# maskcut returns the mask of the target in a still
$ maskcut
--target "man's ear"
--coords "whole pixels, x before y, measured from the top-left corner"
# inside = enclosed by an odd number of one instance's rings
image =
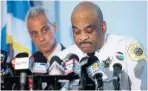
[[[55,32],[59,31],[58,30],[58,26],[55,21],[54,24]]]
[[[107,30],[106,22],[104,20],[101,24],[102,30],[105,34]]]

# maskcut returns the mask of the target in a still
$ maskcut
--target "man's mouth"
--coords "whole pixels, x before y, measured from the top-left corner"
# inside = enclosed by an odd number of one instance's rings
[[[86,48],[90,47],[91,44],[81,44],[80,47],[82,48]]]
[[[40,45],[41,47],[45,47],[49,44],[47,43],[45,44]]]
[[[92,44],[92,42],[90,41],[83,41],[79,43],[79,46],[83,45]]]
[[[81,44],[80,49],[84,51],[89,51],[91,48],[91,44]]]
[[[79,47],[83,50],[88,50],[90,48],[88,47]]]
[[[88,53],[91,51],[92,42],[90,41],[82,41],[84,42],[80,42],[79,45],[80,48],[83,52]]]

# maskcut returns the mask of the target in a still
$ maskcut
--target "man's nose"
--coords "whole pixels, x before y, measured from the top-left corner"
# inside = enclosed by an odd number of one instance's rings
[[[80,40],[85,41],[83,40],[88,40],[89,38],[89,36],[83,32],[82,32],[80,36],[79,37]]]
[[[43,34],[41,33],[39,33],[39,37],[40,41],[43,41],[45,38]]]

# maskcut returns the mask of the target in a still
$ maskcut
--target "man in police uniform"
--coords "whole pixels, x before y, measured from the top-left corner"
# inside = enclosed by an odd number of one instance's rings
[[[100,68],[103,72],[103,76],[104,90],[114,90],[113,79],[113,65],[116,63],[120,63],[122,66],[122,70],[120,80],[120,89],[123,90],[135,90],[144,89],[139,87],[142,85],[140,78],[143,71],[144,65],[146,62],[146,55],[141,45],[134,39],[130,37],[119,36],[110,34],[108,35],[106,34],[107,28],[106,23],[103,19],[103,15],[101,9],[95,4],[91,2],[82,2],[76,6],[73,11],[71,16],[71,20],[74,38],[75,44],[77,44],[70,47],[58,54],[63,60],[65,56],[70,53],[74,53],[78,55],[80,59],[85,56],[86,56],[86,53],[90,53],[95,52],[95,56],[97,56],[100,61]],[[74,81],[71,81],[69,85],[70,86],[65,86],[65,88],[70,89],[76,89],[76,84],[78,87],[78,82]]]
[[[56,22],[53,21],[53,17],[51,17],[50,13],[49,15],[49,11],[40,6],[38,6],[34,7],[30,8],[30,9],[27,14],[26,18],[27,28],[28,26],[28,31],[30,35],[31,38],[35,44],[38,49],[38,51],[32,55],[36,58],[40,58],[38,56],[42,54],[47,58],[44,58],[48,60],[39,59],[35,61],[40,62],[45,62],[49,63],[52,57],[53,56],[58,52],[62,51],[64,48],[64,46],[57,41],[56,38],[56,32],[58,31],[58,27],[56,23]],[[44,89],[46,85],[44,83],[43,88]]]

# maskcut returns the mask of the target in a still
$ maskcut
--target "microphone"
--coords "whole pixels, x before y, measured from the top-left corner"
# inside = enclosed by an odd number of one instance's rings
[[[105,76],[103,71],[102,70],[100,66],[100,63],[97,57],[93,55],[95,54],[93,53],[88,54],[89,57],[83,57],[85,58],[81,59],[81,62],[80,60],[81,64],[83,64],[81,68],[82,71],[80,72],[84,74],[81,75],[85,74],[85,77],[84,78],[88,79],[89,77],[89,81],[87,80],[83,82],[85,83],[89,82],[87,83],[92,84],[91,89],[91,90],[94,89],[99,90],[97,89],[102,90],[103,90],[103,77]],[[84,86],[84,90],[85,89],[90,89],[90,87],[86,85],[86,88]],[[85,85],[84,83],[83,85]]]
[[[60,75],[64,75],[64,71],[63,62],[58,56],[53,56],[50,61],[49,75],[57,76]]]
[[[32,73],[43,75],[43,74],[47,74],[48,72],[49,64],[47,63],[47,59],[46,58],[42,53],[38,51],[39,52],[36,52],[32,57],[34,58],[31,58],[35,60],[34,61],[32,67]]]
[[[34,62],[32,67],[32,71],[31,69],[32,73],[41,74],[47,74],[48,72],[49,65],[47,63],[35,62]]]
[[[0,71],[3,75],[5,73],[5,69],[7,69],[3,66],[6,64],[7,58],[8,53],[6,51],[2,50],[1,51],[0,58],[0,62],[1,70]]]
[[[1,57],[1,62],[2,62],[6,63],[8,54],[6,51],[2,50],[1,49],[0,59]]]
[[[64,67],[63,62],[58,56],[53,56],[50,61],[50,63],[49,74],[51,78],[50,79],[52,80],[48,80],[47,84],[48,84],[45,88],[45,90],[59,90],[61,87],[61,85],[58,81],[58,76],[63,76],[64,74],[64,69],[63,65]]]
[[[75,54],[71,53],[69,54],[64,58],[64,62],[65,72],[64,74],[68,77],[67,81],[69,82],[65,84],[67,84],[70,85],[65,88],[62,88],[62,90],[66,89],[70,89],[70,86],[73,85],[73,80],[75,79],[75,82],[74,82],[76,85],[79,81],[79,80],[76,81],[77,78],[78,80],[80,78],[80,68],[79,57]]]
[[[30,55],[26,52],[20,52],[22,53],[18,53],[15,57],[16,58],[28,57]]]
[[[33,55],[34,59],[35,57],[35,62],[47,63],[47,60],[46,57],[43,55],[44,54],[38,51],[34,54]]]
[[[70,75],[75,76],[75,75],[80,77],[80,68],[79,57],[75,54],[71,54],[73,53],[69,54],[68,54],[65,59],[66,60],[64,64],[65,70],[65,75]]]
[[[26,83],[27,78],[27,74],[31,74],[30,66],[32,65],[32,60],[31,62],[29,58],[28,55],[29,57],[28,53],[24,52],[17,54],[15,58],[12,63],[13,63],[15,71],[16,71],[16,75],[20,75],[20,89],[23,90],[24,90],[27,82]]]
[[[5,76],[6,76],[8,70],[6,66],[7,56],[8,55],[6,51],[2,50],[1,49],[0,58],[0,71],[1,79],[0,77],[1,83],[1,89],[4,90],[5,88],[4,83],[6,82],[4,82],[6,78]],[[6,69],[7,69],[7,70],[6,71]]]
[[[31,70],[34,75],[34,82],[35,82],[34,87],[35,90],[42,90],[42,75],[47,75],[49,66],[49,64],[47,64],[47,60],[43,54],[41,52],[37,51],[32,57],[33,60],[34,58],[34,61],[31,68],[33,70]],[[32,78],[29,78],[29,84],[30,84],[34,83],[32,81]],[[32,87],[31,85],[30,87]]]
[[[28,53],[24,52],[17,54],[16,57],[11,61],[13,62],[11,62],[13,67],[17,73],[16,75],[20,75],[20,72],[23,72],[21,71],[26,72],[29,74],[31,73],[31,67],[33,63],[33,60],[30,58],[29,57]]]
[[[90,56],[89,58],[87,72],[88,70],[89,77],[92,78],[93,76],[94,80],[92,79],[95,83],[96,86],[95,87],[96,90],[103,90],[103,77],[105,76],[104,73],[101,68],[99,64],[100,64],[100,63],[97,57],[95,56]]]
[[[98,90],[103,90],[103,82],[102,78],[103,74],[101,73],[96,73],[94,76],[96,86],[97,85],[95,89]]]
[[[94,82],[93,82],[91,77],[90,79],[90,75],[89,77],[87,69],[89,65],[88,66],[89,61],[89,57],[83,57],[80,61],[81,69],[80,74],[81,72],[80,77],[80,83],[79,87],[80,85],[79,89],[82,90],[94,90],[95,86]]]
[[[120,90],[120,76],[119,76],[122,71],[122,65],[119,63],[115,63],[113,66],[113,75],[114,79],[113,82],[115,91],[116,90]]]
[[[33,75],[29,75],[28,78],[28,86],[30,90],[33,90],[34,86],[33,83],[34,85]],[[33,56],[32,55],[29,59],[30,63],[30,68],[32,73],[33,64],[35,60]]]

